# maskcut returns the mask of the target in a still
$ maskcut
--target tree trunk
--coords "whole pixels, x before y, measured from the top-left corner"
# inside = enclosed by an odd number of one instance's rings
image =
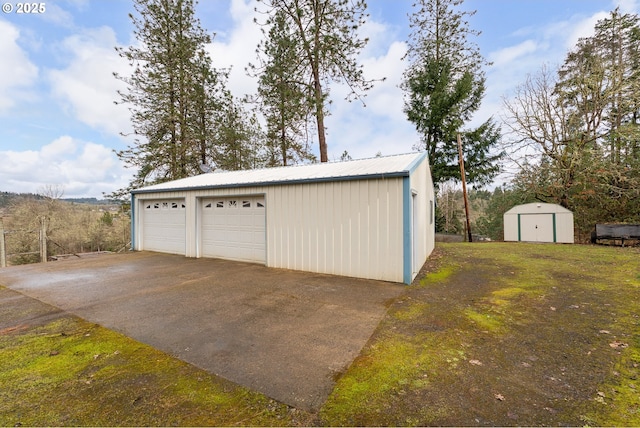
[[[314,64],[313,74],[314,82],[314,97],[316,112],[316,119],[318,131],[320,158],[321,162],[328,162],[327,146],[325,133],[324,120],[324,111],[323,109],[324,105],[322,88],[317,64]]]

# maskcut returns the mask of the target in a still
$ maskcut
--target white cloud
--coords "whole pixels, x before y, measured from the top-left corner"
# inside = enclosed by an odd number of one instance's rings
[[[637,13],[640,9],[640,2],[637,0],[613,0],[614,8],[619,7],[622,13]]]
[[[25,91],[35,84],[38,74],[38,67],[31,62],[26,54],[17,43],[20,34],[17,28],[4,20],[0,20],[0,58],[3,58],[0,62],[0,114],[6,112],[15,105],[18,100],[26,95]]]
[[[259,42],[263,36],[259,25],[254,24],[254,18],[264,18],[255,11],[256,4],[252,0],[232,0],[230,9],[233,22],[233,29],[224,41],[216,40],[206,48],[212,59],[215,68],[232,68],[227,87],[234,95],[240,97],[246,94],[251,94],[257,92],[257,80],[246,74],[245,68],[250,62],[256,64],[257,60],[255,52]]]
[[[3,160],[3,167],[0,171],[0,182],[5,183],[5,188],[15,192],[24,192],[35,193],[49,185],[59,185],[64,189],[65,197],[100,196],[103,192],[109,193],[126,186],[131,178],[131,173],[124,168],[111,149],[99,144],[81,141],[68,136],[62,136],[37,150],[17,151],[0,151],[0,156]]]
[[[403,92],[399,87],[406,64],[402,60],[407,48],[405,43],[396,41],[390,37],[385,41],[377,40],[378,47],[369,53],[380,52],[381,46],[386,45],[383,55],[359,58],[368,79],[386,77],[385,81],[377,81],[364,99],[366,107],[359,101],[348,102],[344,100],[349,91],[345,85],[332,85],[330,94],[332,99],[331,114],[327,119],[328,150],[330,159],[338,159],[346,149],[353,158],[371,157],[380,152],[384,155],[411,152],[414,144],[418,142],[419,138],[412,123],[408,122],[403,111],[404,105]]]
[[[492,62],[495,67],[500,67],[510,63],[524,56],[535,52],[539,46],[534,40],[527,40],[514,46],[507,47],[491,53],[489,57],[490,62]]]
[[[57,4],[50,2],[48,3],[44,3],[46,7],[46,12],[40,15],[44,20],[65,28],[72,28],[74,25],[74,19],[72,14],[65,10]]]
[[[562,64],[567,54],[576,44],[580,38],[588,37],[593,35],[596,22],[607,17],[609,12],[603,11],[597,11],[588,16],[581,14],[576,14],[565,20],[551,22],[538,27],[527,26],[516,31],[511,36],[516,39],[516,43],[492,52],[486,57],[494,64],[487,69],[487,93],[480,110],[475,114],[472,126],[476,126],[493,116],[497,121],[502,114],[503,107],[502,98],[511,96],[515,88],[525,82],[528,74],[534,74],[544,66],[556,67]]]
[[[62,44],[62,50],[71,54],[71,59],[66,69],[49,70],[47,75],[50,82],[53,95],[80,121],[99,130],[115,135],[121,132],[129,132],[131,128],[129,113],[125,105],[115,105],[114,101],[120,100],[116,90],[125,90],[125,84],[113,77],[113,71],[126,75],[131,71],[126,61],[119,57],[114,49],[117,44],[115,33],[110,27],[102,27],[94,29],[87,30],[80,34],[71,36],[65,39]]]
[[[581,38],[585,38],[593,36],[595,32],[595,26],[597,22],[608,17],[610,12],[602,11],[594,14],[588,17],[579,19],[565,23],[567,28],[565,33],[564,28],[560,28],[559,37],[562,37],[566,33],[565,39],[563,45],[566,50],[571,50]]]

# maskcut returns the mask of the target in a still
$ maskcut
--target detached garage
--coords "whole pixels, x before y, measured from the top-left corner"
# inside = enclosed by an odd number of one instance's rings
[[[531,203],[517,206],[504,213],[504,241],[511,241],[538,242],[561,243],[574,243],[574,228],[573,213],[560,205],[544,203]]]
[[[412,281],[434,247],[434,191],[426,152],[352,161],[203,174],[134,190],[132,194],[132,233],[134,250],[143,250],[182,254],[188,257],[211,257],[259,263],[272,267],[407,283]]]

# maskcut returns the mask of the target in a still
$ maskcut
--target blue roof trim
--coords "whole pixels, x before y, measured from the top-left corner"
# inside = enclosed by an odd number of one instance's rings
[[[418,157],[409,165],[408,170],[409,175],[415,171],[423,161],[428,158],[427,153],[428,152],[424,152]]]
[[[379,179],[409,177],[411,170],[397,171],[399,172],[346,176],[303,179],[283,180],[264,182],[252,182],[217,185],[209,185],[182,187],[159,189],[140,189],[131,191],[131,195],[149,193],[157,193],[183,191],[204,190],[211,189],[234,188],[261,186],[269,186],[313,183],[347,181]]]
[[[403,179],[403,189],[402,191],[403,207],[403,282],[408,285],[412,282],[412,255],[411,212],[411,198],[410,179],[408,176]]]

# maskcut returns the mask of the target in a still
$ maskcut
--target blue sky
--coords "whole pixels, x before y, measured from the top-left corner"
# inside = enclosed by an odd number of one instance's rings
[[[112,151],[126,147],[130,141],[120,135],[131,131],[127,107],[113,104],[123,84],[112,77],[113,71],[127,74],[128,66],[115,52],[114,47],[135,44],[128,14],[134,11],[131,0],[67,0],[45,1],[45,12],[41,14],[16,14],[17,1],[1,0],[13,6],[13,13],[0,13],[0,191],[39,192],[46,186],[56,185],[64,189],[64,197],[100,197],[127,184],[133,172],[125,168]],[[487,71],[487,93],[475,120],[478,124],[492,116],[500,120],[502,100],[531,73],[535,73],[544,65],[555,66],[562,62],[566,53],[580,37],[591,35],[595,23],[618,5],[625,12],[640,13],[640,0],[465,0],[463,9],[478,11],[470,20],[471,27],[482,32],[477,41],[484,56],[494,64]],[[387,77],[367,95],[365,108],[360,103],[343,101],[346,89],[335,84],[331,89],[333,103],[327,124],[329,157],[336,160],[345,149],[355,158],[410,152],[419,138],[402,113],[402,92],[397,88],[406,64],[401,60],[406,48],[405,41],[409,32],[407,14],[411,12],[412,0],[368,0],[370,18],[363,31],[371,40],[360,60],[369,78]],[[203,28],[217,35],[208,49],[216,67],[233,67],[228,86],[237,97],[254,92],[257,83],[243,72],[248,62],[255,61],[255,48],[262,34],[253,22],[255,3],[249,0],[201,0],[197,10]]]

